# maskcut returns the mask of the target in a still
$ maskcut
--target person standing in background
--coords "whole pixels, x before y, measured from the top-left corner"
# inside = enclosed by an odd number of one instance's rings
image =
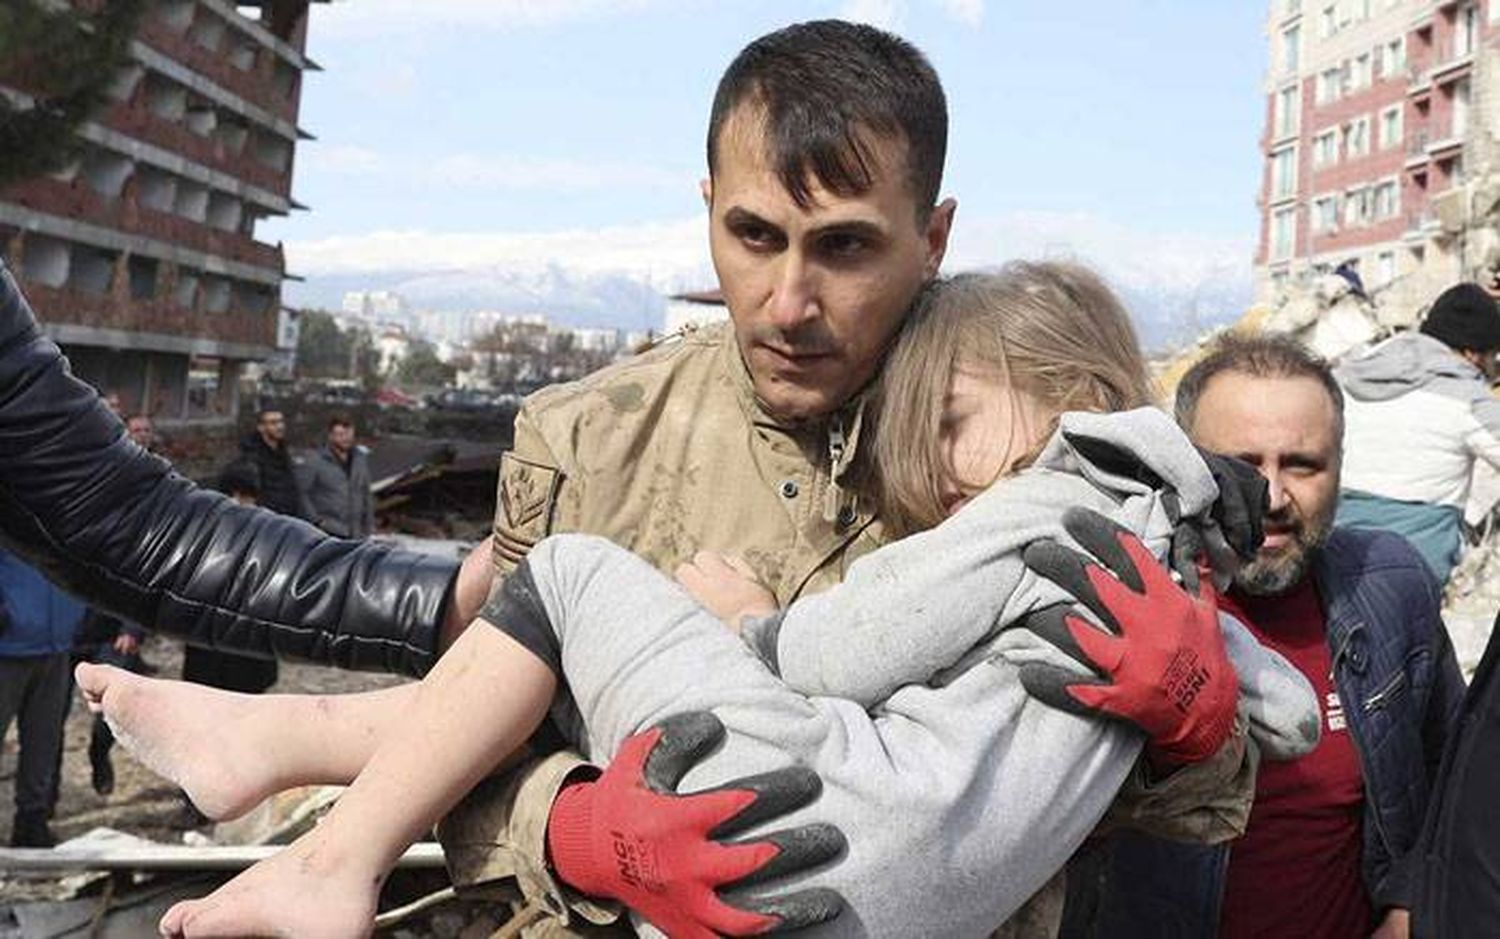
[[[10,842],[12,847],[47,848],[56,844],[50,827],[68,701],[73,685],[71,671],[74,637],[87,609],[83,604],[53,586],[42,574],[0,548],[0,740],[4,737],[13,718],[19,723],[20,749],[15,782],[15,809]]]
[[[352,419],[345,415],[336,415],[329,421],[326,444],[309,455],[302,467],[306,482],[304,489],[312,521],[330,535],[357,539],[368,537],[374,530],[373,501],[367,448],[356,443],[356,429]]]
[[[297,477],[296,463],[286,442],[286,423],[284,414],[280,410],[264,409],[257,413],[255,429],[241,441],[240,450],[241,458],[255,465],[258,475],[258,505],[282,514],[302,518],[312,517]]]
[[[1381,529],[1401,535],[1418,549],[1440,584],[1445,584],[1461,553],[1463,516],[1476,459],[1500,467],[1500,401],[1490,393],[1494,356],[1500,348],[1500,308],[1480,285],[1465,282],[1447,290],[1437,298],[1418,331],[1397,335],[1334,371],[1345,395],[1344,471],[1336,525]]]

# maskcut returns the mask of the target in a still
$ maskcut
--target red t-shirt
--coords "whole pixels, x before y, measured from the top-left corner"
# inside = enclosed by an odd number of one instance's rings
[[[1230,939],[1297,936],[1301,939],[1367,938],[1372,929],[1373,913],[1362,876],[1363,784],[1357,754],[1332,677],[1324,613],[1311,577],[1292,592],[1278,597],[1244,597],[1235,592],[1222,598],[1222,607],[1245,623],[1265,646],[1281,654],[1308,678],[1321,704],[1322,734],[1319,745],[1305,757],[1287,762],[1262,761],[1246,835],[1232,843],[1221,917],[1221,936]]]

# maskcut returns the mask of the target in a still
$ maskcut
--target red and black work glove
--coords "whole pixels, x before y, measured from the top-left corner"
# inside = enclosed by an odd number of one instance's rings
[[[1096,512],[1075,508],[1064,513],[1064,528],[1098,563],[1051,540],[1032,543],[1024,552],[1026,567],[1062,587],[1106,626],[1102,630],[1065,605],[1034,612],[1022,625],[1094,671],[1097,677],[1085,678],[1046,662],[1021,666],[1022,684],[1033,697],[1065,710],[1122,719],[1146,732],[1153,755],[1172,763],[1198,763],[1216,752],[1232,731],[1238,699],[1238,680],[1225,650],[1213,589],[1206,579],[1190,593],[1181,588],[1137,537]]]
[[[726,730],[712,713],[693,712],[672,717],[624,741],[613,761],[596,780],[569,785],[556,798],[548,821],[547,844],[553,867],[562,880],[580,892],[621,901],[672,937],[744,936],[803,927],[832,919],[842,910],[842,899],[833,890],[815,888],[768,896],[736,897],[726,891],[801,872],[839,857],[847,847],[841,831],[830,825],[810,825],[735,842],[726,838],[814,801],[821,792],[821,780],[811,769],[793,767],[731,781],[713,789],[682,795],[674,790],[686,772],[721,744]]]

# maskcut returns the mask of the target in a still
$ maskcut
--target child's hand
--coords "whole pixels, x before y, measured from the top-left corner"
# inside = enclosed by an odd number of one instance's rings
[[[769,615],[778,609],[776,598],[759,580],[743,559],[704,550],[696,553],[690,562],[680,565],[675,572],[675,578],[701,605],[723,621],[732,630],[738,633],[743,617]]]

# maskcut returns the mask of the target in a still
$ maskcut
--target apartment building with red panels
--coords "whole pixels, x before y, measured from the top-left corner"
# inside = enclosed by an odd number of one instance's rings
[[[239,379],[244,366],[273,357],[286,326],[280,291],[287,274],[281,248],[256,239],[257,223],[300,207],[290,196],[295,144],[306,135],[296,126],[304,73],[317,67],[305,55],[309,1],[150,0],[131,46],[131,59],[111,87],[109,103],[81,126],[82,157],[59,172],[0,189],[0,251],[35,307],[46,331],[66,350],[76,373],[103,390],[117,392],[126,411],[148,413],[167,426],[232,422],[237,416]],[[23,62],[0,68],[0,93],[25,104],[34,90]],[[71,0],[75,9],[94,10],[104,0]]]
[[[1495,122],[1486,119],[1483,93],[1500,49],[1500,0],[1272,0],[1268,30],[1271,54],[1266,86],[1266,124],[1260,141],[1265,161],[1260,193],[1261,225],[1256,260],[1257,296],[1271,302],[1287,287],[1346,264],[1356,268],[1368,288],[1375,289],[1417,268],[1450,262],[1458,277],[1458,257],[1450,257],[1433,209],[1439,200],[1464,182],[1466,169],[1475,158],[1476,138]]]

